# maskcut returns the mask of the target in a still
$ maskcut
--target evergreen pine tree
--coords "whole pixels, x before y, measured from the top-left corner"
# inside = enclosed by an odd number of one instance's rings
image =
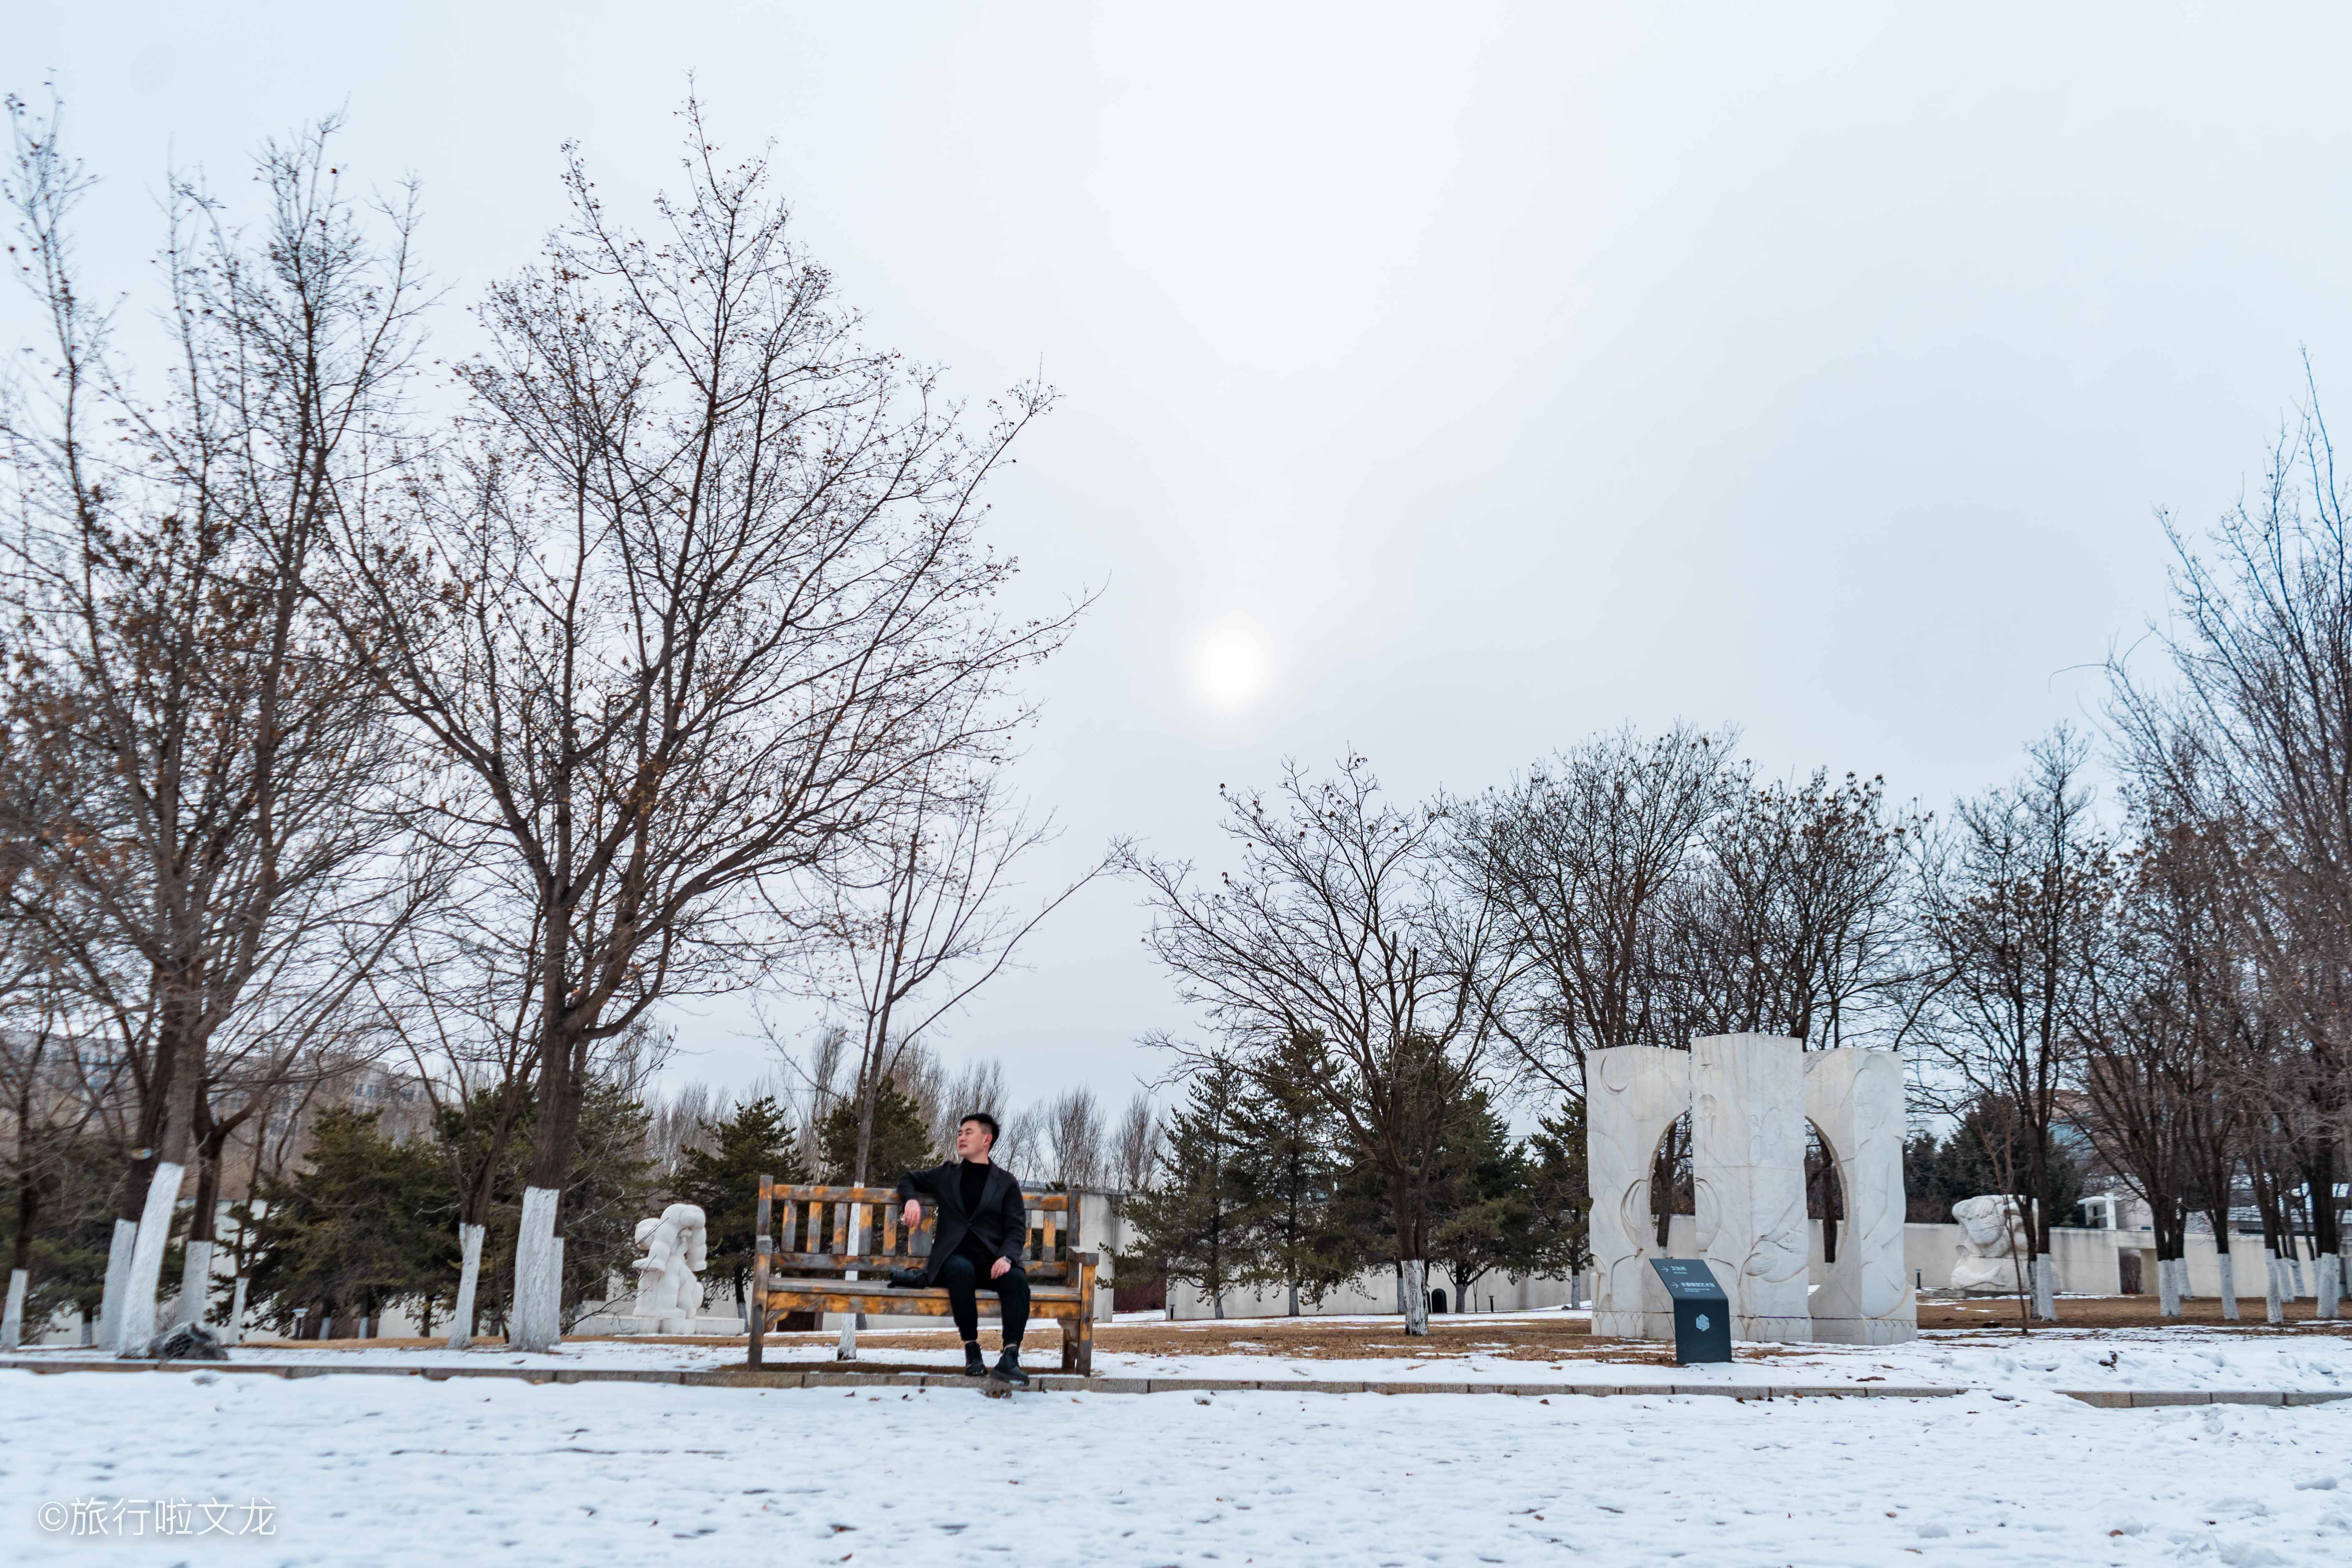
[[[567,1326],[588,1304],[606,1300],[614,1275],[625,1280],[624,1290],[634,1290],[636,1224],[661,1207],[658,1181],[646,1145],[651,1115],[625,1085],[599,1079],[584,1089],[576,1134],[574,1163],[562,1200],[561,1226],[564,1242],[560,1304]]]
[[[1240,1226],[1244,1199],[1234,1167],[1234,1107],[1241,1087],[1237,1071],[1221,1064],[1194,1079],[1187,1103],[1171,1120],[1162,1154],[1162,1179],[1156,1188],[1129,1199],[1126,1216],[1139,1244],[1119,1258],[1119,1274],[1193,1284],[1213,1300],[1215,1316],[1223,1317],[1223,1295],[1243,1279],[1247,1256]]]
[[[934,1163],[930,1128],[917,1103],[887,1076],[878,1086],[865,1184],[882,1187],[893,1184],[901,1173]],[[845,1185],[851,1182],[856,1163],[861,1104],[845,1099],[825,1116],[819,1127],[819,1152],[829,1180]]]
[[[284,1181],[266,1183],[255,1227],[257,1251],[250,1288],[266,1318],[285,1329],[297,1307],[341,1319],[378,1316],[386,1305],[442,1291],[455,1276],[457,1259],[454,1228],[446,1223],[446,1188],[434,1151],[425,1142],[394,1143],[379,1134],[376,1114],[337,1106],[320,1112],[311,1127],[311,1146],[300,1168]]]
[[[733,1290],[736,1302],[747,1301],[756,1255],[756,1213],[759,1179],[765,1174],[781,1184],[804,1184],[810,1176],[799,1155],[794,1130],[772,1095],[740,1105],[723,1122],[701,1124],[715,1147],[683,1150],[674,1187],[677,1200],[698,1205],[706,1215],[709,1262],[706,1278],[714,1285],[723,1279]]]
[[[1451,1276],[1456,1311],[1469,1310],[1475,1283],[1485,1274],[1500,1269],[1517,1279],[1533,1270],[1535,1208],[1530,1163],[1485,1089],[1474,1089],[1452,1109],[1440,1137],[1439,1180],[1433,1184],[1434,1209],[1430,1260]]]
[[[1343,1165],[1337,1150],[1337,1131],[1321,1096],[1304,1076],[1324,1058],[1319,1040],[1297,1043],[1297,1069],[1252,1080],[1236,1094],[1231,1115],[1233,1179],[1241,1208],[1235,1218],[1239,1277],[1250,1283],[1281,1287],[1286,1292],[1288,1315],[1298,1316],[1301,1300],[1313,1304],[1357,1270],[1360,1248],[1343,1227],[1337,1213],[1339,1178]]]
[[[1572,1275],[1591,1267],[1590,1238],[1590,1193],[1584,1100],[1570,1098],[1549,1115],[1540,1119],[1527,1146],[1532,1204],[1532,1260],[1541,1272]]]

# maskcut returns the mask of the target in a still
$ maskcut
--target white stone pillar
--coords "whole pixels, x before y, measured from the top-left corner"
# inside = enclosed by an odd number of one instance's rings
[[[1650,1176],[1660,1139],[1691,1106],[1691,1054],[1646,1047],[1624,1047],[1594,1051],[1587,1058],[1587,1120],[1590,1239],[1594,1267],[1591,1331],[1598,1336],[1671,1339],[1673,1324],[1671,1303],[1649,1266],[1649,1258],[1661,1255],[1651,1209]]]
[[[1763,1035],[1706,1037],[1693,1042],[1692,1057],[1694,1151],[1697,1247],[1731,1301],[1734,1339],[1804,1342],[1812,1339],[1808,1300],[1809,1241],[1804,1193],[1804,1054],[1801,1041]]]
[[[1903,1174],[1903,1140],[1906,1128],[1904,1068],[1897,1053],[1882,1050],[1840,1049],[1802,1054],[1805,1115],[1820,1131],[1836,1163],[1845,1214],[1837,1234],[1836,1258],[1822,1286],[1810,1297],[1811,1336],[1817,1342],[1875,1344],[1901,1342],[1916,1337],[1916,1300],[1904,1258],[1906,1205]]]

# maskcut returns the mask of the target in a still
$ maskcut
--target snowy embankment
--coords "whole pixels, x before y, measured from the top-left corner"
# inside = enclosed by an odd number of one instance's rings
[[[366,1377],[132,1376],[0,1371],[0,1534],[9,1563],[568,1563],[618,1560],[882,1563],[1004,1561],[1027,1565],[1280,1563],[1868,1563],[1937,1560],[2067,1564],[2337,1562],[2352,1546],[2352,1405],[2102,1411],[2043,1392],[1930,1400],[1753,1402],[1671,1396],[1587,1397],[1034,1394],[992,1402],[968,1389],[793,1391]],[[144,1521],[158,1500],[186,1500],[193,1523],[268,1521],[268,1541],[219,1531],[100,1542],[71,1534],[72,1505],[130,1500]]]

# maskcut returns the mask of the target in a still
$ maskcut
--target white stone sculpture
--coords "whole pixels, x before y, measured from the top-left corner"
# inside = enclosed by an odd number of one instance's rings
[[[1963,1228],[1965,1239],[1958,1247],[1948,1286],[1955,1291],[2008,1294],[2020,1290],[2021,1270],[2017,1259],[2025,1256],[2031,1244],[2022,1208],[2016,1197],[2007,1194],[1986,1194],[1960,1200],[1952,1205],[1952,1218]]]
[[[1648,1260],[1666,1253],[1658,1246],[1650,1203],[1651,1171],[1658,1142],[1691,1104],[1691,1057],[1687,1052],[1629,1046],[1595,1051],[1587,1058],[1591,1111],[1588,1122],[1588,1179],[1591,1196],[1590,1241],[1595,1261],[1593,1333],[1618,1337],[1666,1339],[1673,1334],[1672,1304]]]
[[[1835,1164],[1844,1210],[1826,1278],[1810,1301],[1813,1338],[1825,1342],[1885,1344],[1916,1337],[1916,1300],[1904,1251],[1906,1206],[1903,1176],[1905,1089],[1901,1060],[1891,1051],[1836,1049],[1804,1054],[1804,1110]]]
[[[1729,1300],[1734,1339],[1802,1342],[1814,1338],[1809,1312],[1808,1227],[1805,1201],[1802,1042],[1768,1036],[1706,1037],[1692,1043],[1693,1158],[1696,1246]]]
[[[1588,1059],[1588,1168],[1591,1198],[1591,1241],[1596,1266],[1594,1333],[1664,1340],[1674,1333],[1671,1308],[1649,1262],[1662,1255],[1649,1198],[1652,1168],[1661,1137],[1686,1110],[1692,1114],[1696,1254],[1705,1258],[1730,1300],[1735,1338],[1890,1344],[1916,1336],[1916,1302],[1903,1258],[1903,1068],[1894,1053],[1847,1049],[1809,1053],[1794,1039],[1747,1035],[1702,1037],[1686,1052],[1642,1047],[1595,1051]],[[1811,1290],[1804,1183],[1807,1120],[1820,1129],[1836,1165],[1847,1215],[1819,1293]]]
[[[641,1220],[635,1234],[636,1244],[646,1248],[646,1256],[635,1263],[639,1282],[634,1317],[659,1321],[661,1332],[691,1333],[703,1300],[703,1286],[695,1275],[707,1265],[707,1219],[701,1207],[688,1204],[672,1204],[658,1217]]]

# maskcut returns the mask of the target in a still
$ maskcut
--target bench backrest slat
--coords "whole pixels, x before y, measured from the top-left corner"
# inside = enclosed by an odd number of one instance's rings
[[[772,1279],[835,1277],[854,1270],[867,1277],[896,1268],[920,1267],[929,1256],[937,1229],[934,1205],[925,1198],[919,1225],[909,1232],[899,1222],[900,1201],[891,1188],[772,1184],[772,1195],[781,1216],[781,1241],[771,1260]],[[1024,1191],[1028,1223],[1022,1262],[1033,1282],[1076,1280],[1080,1226],[1073,1194]]]

